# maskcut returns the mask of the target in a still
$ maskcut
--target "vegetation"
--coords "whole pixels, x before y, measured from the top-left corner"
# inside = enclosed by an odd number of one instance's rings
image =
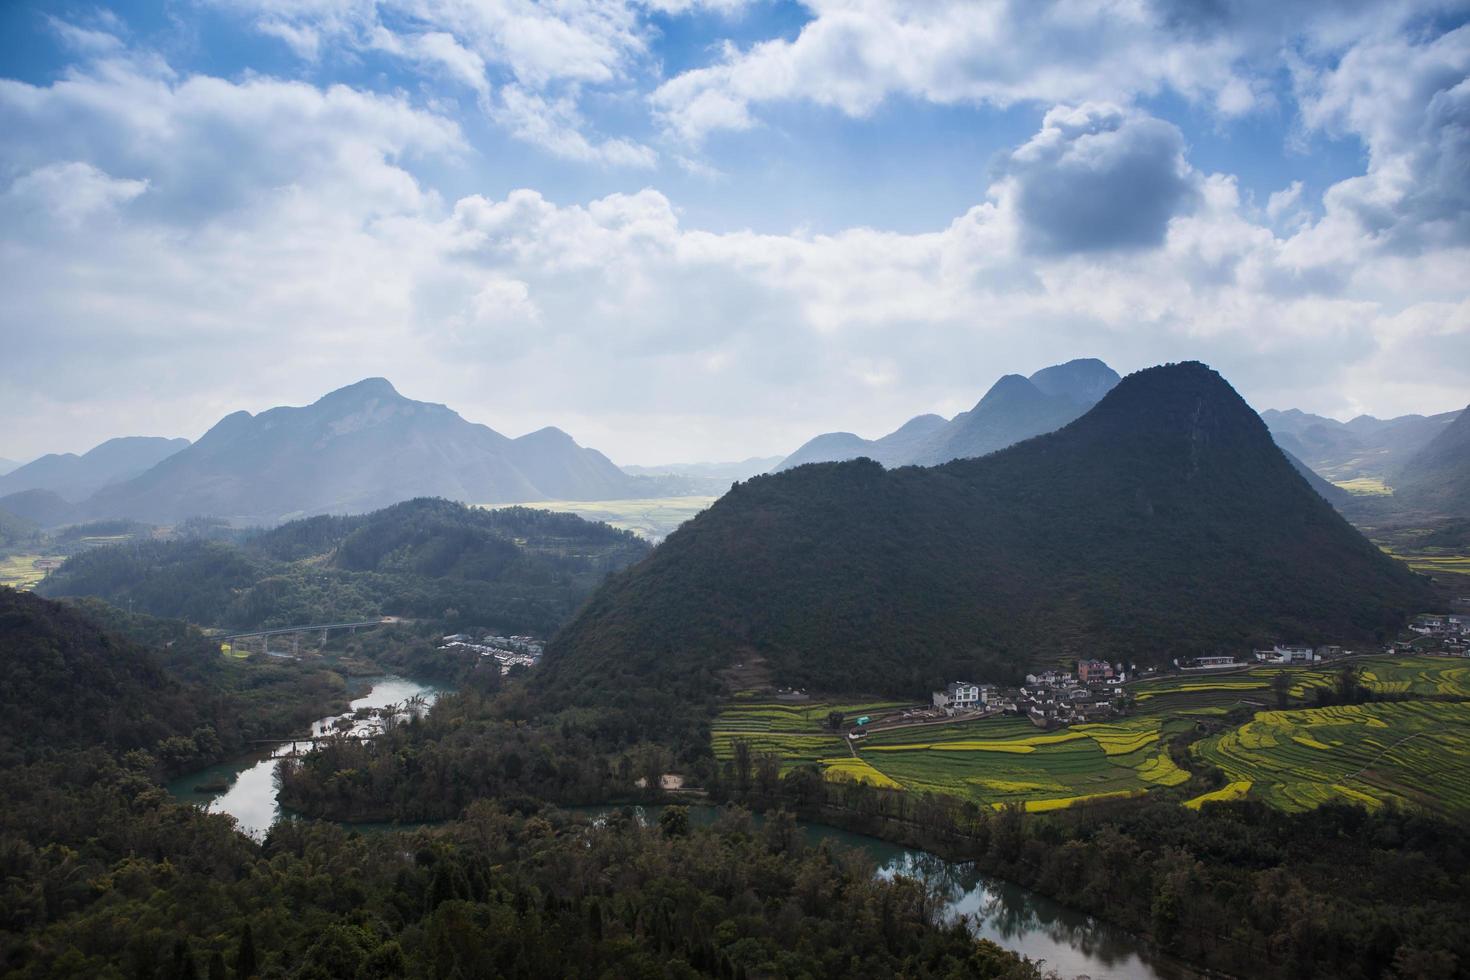
[[[647,977],[849,976],[855,962],[871,977],[1031,978],[1036,967],[940,918],[941,903],[930,887],[909,878],[877,878],[871,863],[850,852],[807,845],[790,815],[776,815],[757,830],[748,814],[732,810],[710,828],[696,828],[675,808],[653,829],[620,815],[592,824],[508,793],[503,804],[470,802],[457,823],[407,834],[358,835],[327,824],[281,822],[258,844],[235,832],[233,820],[172,803],[156,781],[179,741],[193,741],[241,705],[237,669],[183,624],[127,617],[94,605],[81,609],[6,590],[0,592],[0,792],[7,803],[0,811],[0,972],[12,977],[413,978],[592,976]],[[545,742],[526,753],[525,773],[560,764]],[[264,724],[269,702],[255,700],[240,718],[248,727]],[[472,696],[447,705],[445,715],[490,701]],[[112,632],[112,625],[132,627],[134,640]],[[521,726],[513,705],[499,709]]]
[[[632,532],[653,543],[660,542],[677,528],[712,505],[719,497],[712,495],[677,496],[597,501],[567,500],[533,502],[519,505],[536,509],[574,514],[588,521],[605,523],[612,527]]]
[[[1379,552],[1312,491],[1273,444],[1262,422],[1217,375],[1198,364],[1145,370],[1126,379],[1086,416],[1062,430],[979,459],[888,471],[869,461],[806,466],[739,484],[703,514],[674,533],[645,563],[610,579],[552,644],[537,685],[554,703],[605,704],[638,687],[704,711],[718,671],[753,656],[763,657],[778,684],[814,690],[864,690],[901,697],[919,697],[940,677],[1014,678],[1028,660],[1077,653],[1158,658],[1246,648],[1271,640],[1380,642],[1392,636],[1408,615],[1434,603],[1425,581]],[[662,725],[655,710],[629,712]]]
[[[87,550],[70,558],[39,590],[48,596],[93,595],[156,615],[239,629],[363,619],[387,614],[440,620],[450,628],[481,626],[545,635],[555,629],[608,572],[641,558],[648,546],[630,534],[567,515],[522,508],[483,511],[441,500],[419,499],[359,517],[313,517],[254,534],[237,544],[202,536],[185,540],[140,542]]]

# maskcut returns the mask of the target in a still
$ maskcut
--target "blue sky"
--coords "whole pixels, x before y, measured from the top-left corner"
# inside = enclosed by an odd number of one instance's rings
[[[555,423],[625,463],[783,453],[823,429],[878,434],[921,412],[968,408],[998,376],[1080,356],[1101,356],[1122,372],[1185,357],[1211,362],[1257,407],[1297,407],[1339,416],[1449,410],[1470,400],[1470,134],[1470,30],[1466,3],[1141,0],[1115,3],[663,0],[187,0],[106,5],[16,1],[0,14],[0,287],[18,300],[0,312],[4,381],[18,418],[0,451],[13,459],[133,433],[195,436],[225,412],[304,401],[369,374],[511,434]]]

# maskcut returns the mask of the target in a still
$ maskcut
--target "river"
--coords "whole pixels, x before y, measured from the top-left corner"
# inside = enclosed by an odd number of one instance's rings
[[[283,741],[251,755],[219,764],[172,781],[167,788],[180,801],[202,805],[212,812],[225,812],[235,817],[241,830],[258,840],[281,815],[275,771],[277,760],[304,746],[305,742]],[[313,736],[327,734],[340,719],[349,718],[360,709],[404,704],[411,697],[420,696],[431,704],[441,692],[439,688],[392,675],[357,680],[367,691],[350,701],[348,713],[326,717],[313,722],[310,731]],[[353,731],[361,735],[371,729],[372,721],[354,723]],[[205,790],[202,786],[229,785],[225,790]]]
[[[937,884],[951,915],[968,915],[973,933],[1031,958],[1064,977],[1088,976],[1094,980],[1185,980],[1198,974],[1184,966],[1149,955],[1136,937],[1025,889],[978,873],[970,863],[948,861],[933,854],[821,824],[802,822],[802,829],[811,843],[827,840],[864,851],[874,860],[880,876],[907,874]],[[242,831],[258,839],[281,814],[274,771],[277,759],[292,751],[293,743],[286,741],[248,757],[211,767],[171,782],[168,789],[176,798],[234,816]],[[418,694],[432,703],[440,689],[392,675],[369,679],[367,692],[351,701],[351,712],[321,719],[312,725],[312,734],[326,733],[339,720],[360,709],[399,704]],[[716,818],[716,807],[690,807],[694,821],[705,824]],[[607,812],[609,807],[574,807],[569,809],[593,814]],[[208,791],[198,787],[211,784],[228,784],[228,789]],[[648,819],[656,817],[657,808],[648,808]]]

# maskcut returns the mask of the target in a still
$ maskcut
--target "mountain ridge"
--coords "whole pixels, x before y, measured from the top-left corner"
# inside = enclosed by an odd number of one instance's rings
[[[825,433],[812,438],[772,469],[777,472],[813,462],[834,462],[866,457],[890,467],[909,465],[934,466],[954,459],[984,455],[1036,435],[1061,427],[1082,414],[1118,382],[1118,375],[1102,361],[1094,358],[1080,358],[1039,370],[1029,377],[1009,373],[997,380],[974,407],[947,420],[935,414],[919,415],[877,440],[868,440],[849,432]]]
[[[1423,580],[1377,550],[1314,491],[1273,443],[1264,423],[1221,377],[1203,365],[1189,362],[1136,372],[1071,425],[984,457],[892,470],[863,460],[805,466],[748,481],[673,534],[648,559],[609,580],[553,642],[539,681],[561,698],[595,697],[597,689],[655,683],[665,690],[698,691],[737,659],[762,658],[780,683],[817,689],[913,695],[955,676],[983,676],[1031,662],[1088,655],[1156,662],[1276,640],[1377,642],[1431,596]]]

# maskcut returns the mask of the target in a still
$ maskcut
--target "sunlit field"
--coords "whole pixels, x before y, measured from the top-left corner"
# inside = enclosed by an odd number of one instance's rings
[[[588,520],[604,522],[614,527],[631,531],[648,540],[657,543],[682,524],[710,506],[719,497],[706,495],[600,501],[542,501],[515,505],[557,512],[571,513]],[[492,509],[492,505],[479,505]]]

